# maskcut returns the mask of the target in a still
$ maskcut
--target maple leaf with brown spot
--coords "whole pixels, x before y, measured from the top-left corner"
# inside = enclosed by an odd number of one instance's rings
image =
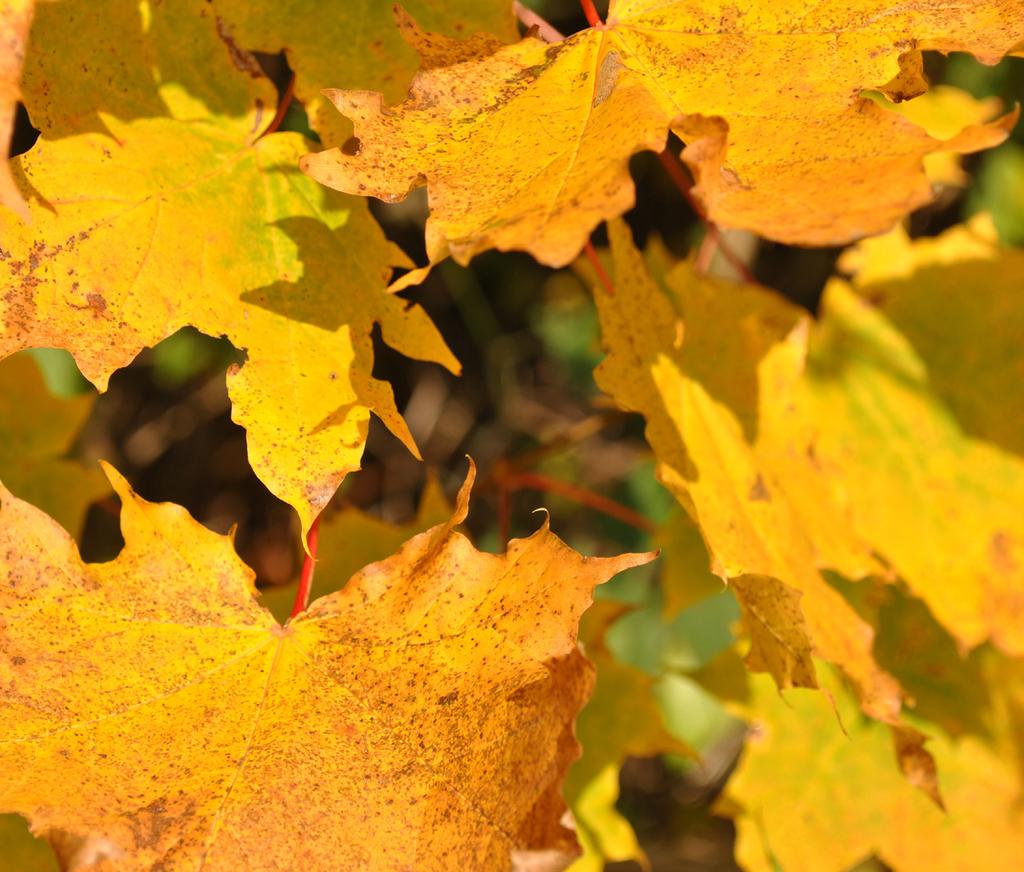
[[[862,94],[881,90],[898,101],[925,92],[921,51],[966,51],[992,63],[1024,42],[1024,0],[986,0],[955,9],[941,0],[931,0],[897,8],[872,0],[808,5],[796,0],[746,0],[720,7],[660,0],[612,0],[607,23],[549,46],[534,38],[466,59],[452,47],[447,65],[429,64],[413,79],[407,100],[387,106],[381,93],[338,89],[325,92],[356,129],[351,146],[306,156],[304,171],[331,188],[393,201],[425,183],[431,203],[425,238],[431,263],[451,253],[461,264],[488,248],[525,250],[547,265],[564,266],[576,256],[596,225],[627,210],[635,199],[627,162],[636,151],[663,149],[670,129],[687,144],[682,156],[696,174],[696,191],[711,221],[793,244],[833,245],[889,230],[898,219],[933,198],[922,164],[925,155],[946,151],[969,152],[998,145],[1017,121],[1016,111],[988,124],[969,126],[943,141]],[[438,55],[438,41],[408,27],[409,39]]]
[[[577,624],[595,585],[651,555],[596,559],[579,556],[544,527],[500,556],[478,552],[454,528],[466,515],[472,470],[451,520],[411,539],[394,556],[361,570],[342,590],[322,598],[284,627],[254,600],[253,574],[235,556],[230,538],[208,532],[177,506],[144,502],[111,469],[107,472],[123,503],[124,550],[113,563],[84,564],[69,537],[48,516],[0,491],[0,688],[0,763],[7,774],[0,790],[0,809],[27,815],[36,833],[100,838],[116,868],[219,869],[503,869],[547,856],[553,869],[575,853],[574,835],[562,826],[561,780],[577,751],[571,723],[590,691],[593,671],[576,646]]]

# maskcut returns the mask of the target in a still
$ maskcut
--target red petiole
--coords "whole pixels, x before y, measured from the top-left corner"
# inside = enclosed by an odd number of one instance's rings
[[[298,588],[289,620],[299,615],[307,608],[314,574],[318,541],[320,519],[319,515],[311,525],[307,538],[307,551],[302,569]]]
[[[708,219],[701,205],[692,192],[692,183],[685,169],[678,159],[667,148],[657,155],[663,167],[697,216],[705,226],[707,234],[712,240],[717,249],[742,278],[747,283],[756,285],[757,281],[749,267],[728,245],[720,229]]]
[[[615,292],[613,283],[602,263],[592,242],[588,240],[584,249],[586,255],[597,274],[598,278],[605,289],[610,296],[614,296]]]
[[[590,27],[599,27],[603,26],[603,22],[595,8],[593,0],[580,0],[582,9]]]

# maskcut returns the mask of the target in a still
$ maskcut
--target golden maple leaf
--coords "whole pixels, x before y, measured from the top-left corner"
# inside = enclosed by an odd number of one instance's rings
[[[247,429],[250,464],[273,493],[296,508],[305,531],[348,471],[358,469],[371,411],[415,453],[417,448],[394,403],[390,385],[373,377],[371,330],[379,323],[384,341],[401,352],[459,370],[458,364],[423,309],[384,292],[392,267],[412,265],[375,224],[363,200],[331,195],[293,169],[307,142],[295,132],[259,137],[276,95],[252,56],[241,51],[202,1],[160,5],[85,4],[71,17],[68,4],[40,9],[25,73],[25,100],[43,136],[15,165],[20,184],[32,199],[32,226],[0,214],[0,274],[7,290],[0,300],[0,356],[31,346],[61,346],[72,352],[84,374],[102,391],[112,372],[184,325],[227,338],[248,355],[245,365],[227,375],[234,420]],[[88,72],[80,73],[76,48]]]
[[[975,151],[1001,143],[1016,120],[1016,112],[941,141],[861,94],[876,89],[903,100],[927,89],[920,68],[922,50],[968,51],[991,63],[1024,42],[1024,0],[986,0],[953,10],[938,0],[897,8],[872,0],[809,5],[801,0],[704,4],[650,0],[612,0],[607,23],[549,46],[533,38],[467,59],[451,47],[449,64],[429,64],[413,80],[407,100],[387,107],[380,92],[328,90],[337,108],[355,124],[355,137],[343,146],[304,158],[304,170],[324,184],[343,191],[394,200],[425,183],[432,211],[426,229],[428,255],[433,263],[450,252],[460,263],[489,248],[526,250],[547,265],[564,266],[576,256],[597,224],[630,208],[635,196],[627,165],[630,156],[643,149],[662,150],[670,128],[688,144],[682,155],[697,176],[696,191],[712,221],[794,244],[836,244],[887,230],[902,216],[932,198],[921,160],[936,151]],[[405,25],[411,42],[441,55],[440,40]]]
[[[99,838],[116,868],[217,869],[511,869],[513,859],[547,858],[553,869],[574,853],[575,838],[562,825],[561,778],[577,751],[571,722],[590,691],[592,670],[575,645],[577,624],[595,585],[652,555],[585,559],[543,528],[499,556],[479,552],[453,529],[467,514],[472,468],[450,521],[412,538],[393,556],[360,570],[343,589],[315,601],[307,611],[282,627],[254,599],[253,573],[235,556],[230,538],[208,532],[175,505],[146,503],[110,468],[107,473],[121,498],[125,549],[113,563],[84,564],[69,537],[46,515],[2,491],[0,624],[3,628],[0,681],[3,688],[0,809],[26,814],[38,834]]]

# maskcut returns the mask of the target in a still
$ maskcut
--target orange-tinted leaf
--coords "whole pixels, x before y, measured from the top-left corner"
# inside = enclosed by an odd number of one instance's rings
[[[407,100],[386,106],[384,94],[363,90],[333,90],[327,94],[354,126],[356,137],[343,147],[307,157],[303,169],[330,188],[394,200],[425,183],[432,208],[425,235],[431,262],[451,253],[460,263],[489,248],[526,250],[546,265],[561,266],[573,260],[598,222],[625,212],[635,197],[627,160],[637,151],[663,149],[670,128],[688,145],[683,154],[697,178],[696,191],[713,221],[795,244],[836,244],[883,231],[932,196],[922,165],[924,156],[941,151],[970,152],[999,144],[1016,121],[1014,112],[992,124],[969,127],[942,141],[861,94],[880,89],[901,100],[921,93],[928,87],[920,71],[920,50],[969,51],[992,63],[1024,42],[1024,1],[986,0],[956,10],[937,0],[895,10],[875,0],[809,5],[791,0],[705,5],[657,0],[619,0],[610,4],[608,23],[550,45],[531,37],[483,56],[472,52],[443,66],[428,65],[413,80]]]
[[[0,713],[1,808],[27,814],[36,832],[95,838],[128,868],[235,870],[259,865],[263,869],[502,869],[546,858],[550,869],[574,851],[574,838],[561,824],[560,782],[576,751],[571,722],[589,692],[592,672],[575,645],[577,623],[596,584],[650,556],[590,559],[574,553],[544,527],[528,539],[513,541],[503,557],[478,552],[451,528],[466,516],[471,475],[451,521],[413,538],[392,557],[361,570],[342,590],[314,602],[308,611],[283,627],[255,602],[252,572],[235,556],[230,539],[206,531],[176,505],[146,503],[112,470],[110,478],[121,497],[125,550],[110,564],[84,564],[69,537],[48,517],[4,491],[0,497],[0,619],[4,627],[0,667],[6,702]]]
[[[29,215],[27,206],[11,175],[9,164],[6,159],[13,132],[16,108],[20,95],[20,79],[34,8],[34,0],[6,0],[0,8],[0,158],[5,158],[0,165],[0,203],[16,212],[21,218],[27,220]]]

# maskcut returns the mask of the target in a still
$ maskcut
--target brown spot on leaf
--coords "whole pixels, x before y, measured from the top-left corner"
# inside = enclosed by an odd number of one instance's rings
[[[1017,570],[1018,564],[1012,551],[1012,542],[1010,536],[1004,531],[997,531],[991,538],[989,546],[990,559],[993,566],[998,573],[1009,575]]]
[[[233,64],[239,70],[248,74],[254,78],[259,78],[263,74],[260,66],[254,55],[237,44],[228,25],[218,16],[216,20],[216,28],[218,36],[227,48]]]
[[[762,477],[759,473],[748,494],[748,499],[754,501],[771,502],[771,495]]]
[[[596,108],[608,99],[613,92],[619,76],[620,71],[625,67],[618,52],[609,51],[602,60],[596,83],[592,107]]]
[[[101,293],[91,292],[86,295],[86,300],[89,307],[97,317],[105,313],[107,306],[106,301]]]

